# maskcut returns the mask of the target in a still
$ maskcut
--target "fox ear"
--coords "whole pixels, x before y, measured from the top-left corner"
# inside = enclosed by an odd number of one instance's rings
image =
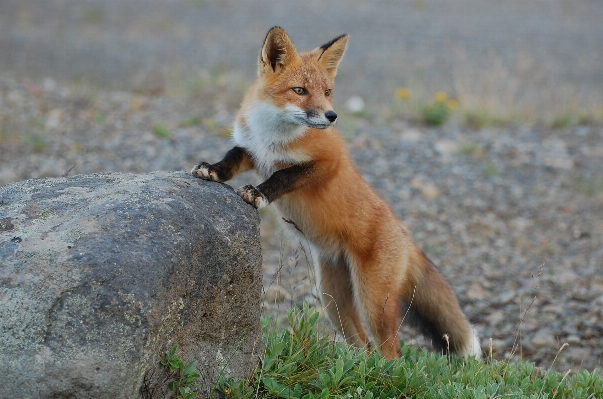
[[[343,34],[332,40],[313,50],[311,53],[319,64],[323,66],[331,76],[331,78],[334,78],[337,72],[337,68],[345,52],[347,46],[348,34]]]
[[[277,72],[284,68],[293,60],[298,57],[296,50],[289,37],[285,31],[281,27],[275,26],[268,32],[263,45],[260,51],[258,65],[258,71],[260,74],[268,72]]]

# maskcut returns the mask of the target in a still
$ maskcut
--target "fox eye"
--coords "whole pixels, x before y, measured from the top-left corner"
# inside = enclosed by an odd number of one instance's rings
[[[291,89],[297,94],[300,95],[304,95],[308,94],[308,92],[305,88],[301,87],[295,87]]]
[[[325,95],[326,97],[330,97],[332,93],[332,89],[328,89],[326,90],[325,91]]]

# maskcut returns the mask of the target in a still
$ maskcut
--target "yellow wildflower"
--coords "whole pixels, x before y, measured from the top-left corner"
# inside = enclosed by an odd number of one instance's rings
[[[409,99],[411,96],[411,91],[410,89],[405,87],[401,87],[396,90],[396,97],[400,99],[405,100]]]
[[[452,111],[453,110],[455,110],[458,106],[458,101],[454,99],[449,99],[446,103],[447,108]]]
[[[436,102],[440,103],[444,103],[445,102],[447,98],[447,94],[445,92],[439,91],[435,93],[434,97]]]

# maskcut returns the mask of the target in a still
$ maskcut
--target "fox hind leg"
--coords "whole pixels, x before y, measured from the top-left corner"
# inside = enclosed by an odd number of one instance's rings
[[[398,283],[393,279],[387,282],[387,279],[369,278],[375,275],[371,276],[366,271],[366,266],[363,268],[357,268],[356,273],[352,275],[356,303],[360,306],[362,315],[375,339],[377,348],[382,355],[389,360],[400,357],[400,348],[398,338],[398,334],[399,322],[401,318],[401,307]]]
[[[320,294],[323,305],[332,323],[344,337],[349,344],[359,348],[368,348],[369,344],[369,338],[367,333],[362,324],[362,320],[356,307],[353,291],[352,281],[349,268],[342,256],[338,256],[334,258],[330,258],[326,256],[321,256],[318,260],[320,276]]]

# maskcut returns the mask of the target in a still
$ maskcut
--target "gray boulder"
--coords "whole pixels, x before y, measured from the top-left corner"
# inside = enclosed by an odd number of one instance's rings
[[[114,173],[83,175],[66,178],[29,180],[0,187],[0,398],[141,398],[141,390],[159,389],[158,381],[163,378],[160,362],[173,344],[178,346],[177,355],[186,362],[194,360],[201,375],[199,393],[206,398],[219,373],[243,378],[254,366],[261,349],[259,318],[261,279],[261,260],[258,212],[239,198],[229,186],[202,181],[182,172],[159,172],[143,175]]]

